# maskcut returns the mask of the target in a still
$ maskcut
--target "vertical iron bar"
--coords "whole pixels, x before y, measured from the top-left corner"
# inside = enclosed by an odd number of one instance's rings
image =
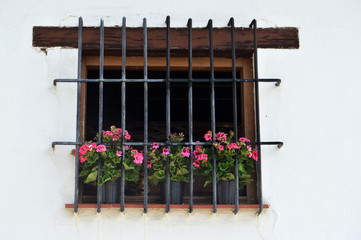
[[[192,74],[192,19],[190,18],[187,23],[188,29],[188,47],[189,51],[188,62],[188,114],[189,136],[189,142],[191,143],[190,148],[190,176],[189,185],[190,183],[189,190],[189,212],[192,213],[193,211],[193,105]]]
[[[148,80],[147,63],[147,21],[145,17],[143,20],[144,52],[144,105],[144,143],[147,145],[144,145],[144,213],[147,213],[148,205],[148,174],[147,170],[148,162],[147,158],[148,150],[148,144],[147,146],[148,140],[148,85],[147,78]]]
[[[258,56],[257,35],[257,21],[254,19],[251,24],[251,27],[253,24],[254,34],[254,66],[255,82],[254,86],[255,96],[255,104],[256,126],[256,143],[258,154],[258,160],[256,163],[257,178],[258,190],[258,194],[259,208],[258,215],[260,215],[263,209],[263,203],[262,182],[261,160],[261,146],[260,123],[259,102],[259,92],[258,65]]]
[[[102,144],[102,140],[103,110],[103,87],[104,71],[103,73],[104,67],[104,21],[105,20],[101,19],[100,34],[100,58],[99,79],[100,79],[99,86],[99,112],[98,133],[99,135],[98,140],[98,144]],[[98,170],[98,175],[97,196],[97,212],[99,213],[101,212],[102,190],[102,186],[99,186],[99,180],[101,175],[102,161],[101,157],[99,157]]]
[[[215,138],[216,130],[215,109],[215,91],[214,66],[213,45],[213,22],[211,18],[208,23],[209,33],[209,39],[210,61],[210,74],[211,106],[211,127],[213,135],[212,142],[213,143],[212,148],[213,170],[212,178],[213,182],[213,213],[217,213],[217,191],[216,166],[217,168],[216,162],[216,158],[215,149],[214,145],[216,140]]]
[[[74,213],[78,213],[79,188],[79,156],[80,158],[79,151],[80,146],[78,143],[76,146],[75,173],[75,177],[74,198]],[[80,132],[81,110],[81,84],[79,81],[77,84],[77,112],[76,133],[76,142],[80,142]],[[83,21],[81,17],[79,18],[78,33],[78,71],[77,75],[78,79],[81,79],[81,74],[82,68],[81,64],[82,60],[82,31]]]
[[[121,87],[122,85],[121,100],[121,118],[122,140],[122,154],[121,175],[121,206],[120,211],[124,213],[125,197],[125,169],[123,163],[125,160],[125,140],[126,118],[126,83],[127,82],[123,81]],[[123,17],[122,22],[122,80],[126,80],[126,19],[127,18]]]
[[[236,71],[236,62],[235,41],[235,35],[234,20],[232,17],[227,25],[231,27],[231,33],[232,55],[232,75],[233,83],[232,81],[233,99],[233,122],[235,141],[239,140],[238,139],[238,122],[237,101],[237,92]],[[236,215],[239,210],[239,186],[238,165],[238,152],[236,149],[235,164],[235,182],[236,180],[235,189],[235,210],[234,212]]]
[[[170,81],[169,83],[170,75],[170,16],[167,16],[166,21],[167,28],[166,33],[167,48],[166,65],[166,138],[166,142],[169,143],[170,141]],[[170,161],[169,156],[167,156],[166,177],[166,212],[168,213],[170,210],[170,168],[169,170]],[[170,147],[168,144],[167,147],[170,151]]]

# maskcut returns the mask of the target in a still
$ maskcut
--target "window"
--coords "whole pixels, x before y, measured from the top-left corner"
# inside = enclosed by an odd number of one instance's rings
[[[185,136],[185,141],[189,141],[188,118],[188,58],[171,58],[170,79],[184,79],[184,82],[171,84],[171,132],[183,132]],[[164,142],[166,138],[165,128],[166,104],[165,93],[166,87],[165,83],[149,83],[149,96],[148,104],[149,112],[148,129],[150,142]],[[143,126],[143,101],[143,83],[127,83],[126,96],[126,128],[131,133],[133,141],[142,142],[144,137]],[[193,123],[194,129],[192,139],[202,141],[204,135],[211,127],[209,82],[194,82],[193,87]],[[226,83],[216,83],[215,87],[216,99],[215,106],[217,131],[228,132],[233,129],[233,114],[232,84]],[[82,135],[85,141],[92,140],[98,131],[99,83],[86,83],[82,99],[86,98],[85,111],[81,121],[85,123],[85,129]],[[111,125],[121,126],[121,83],[104,83],[104,108],[103,129],[110,129]],[[104,79],[120,79],[122,66],[121,57],[112,57],[104,58]],[[166,58],[150,57],[148,61],[148,79],[165,79]],[[212,204],[212,189],[210,185],[205,189],[200,179],[196,179],[194,189],[194,204]],[[126,74],[128,79],[143,79],[143,65],[144,59],[140,57],[128,57]],[[230,67],[233,61],[229,58],[215,58],[215,79],[232,79],[232,74]],[[209,79],[209,58],[193,58],[193,79]],[[129,183],[125,188],[125,203],[143,203],[143,184],[137,185]],[[85,57],[83,63],[83,73],[88,74],[83,78],[94,79],[99,78],[99,57]],[[252,60],[239,58],[236,62],[237,78],[252,78]],[[79,194],[82,203],[96,203],[96,186],[83,185],[83,192]],[[240,192],[240,203],[244,204],[256,202],[255,189],[255,184],[251,184]],[[244,111],[243,102],[252,105],[253,95],[251,90],[248,94],[241,94],[241,84],[237,83],[238,99],[237,110],[240,114]],[[151,187],[149,194],[149,204],[155,204],[163,203],[160,198],[160,187]],[[254,133],[254,124],[248,122],[249,125],[242,124],[240,120],[238,128],[241,136],[245,136],[245,132]],[[185,204],[189,204],[189,185],[186,183],[185,196]],[[252,83],[244,83],[243,88],[253,88]]]
[[[144,23],[144,57],[126,56],[126,35],[125,18],[123,18],[122,37],[122,57],[110,56],[104,58],[104,27],[102,19],[100,30],[100,62],[98,63],[99,57],[86,57],[82,59],[82,18],[79,19],[79,40],[78,44],[79,58],[78,79],[58,79],[53,82],[77,82],[78,86],[77,121],[77,139],[75,143],[63,142],[53,142],[53,146],[60,144],[73,144],[77,146],[77,151],[84,140],[96,132],[102,135],[102,130],[113,122],[117,122],[128,129],[132,128],[139,145],[150,145],[153,137],[149,135],[154,131],[159,131],[159,126],[166,124],[163,143],[172,146],[168,139],[172,130],[186,132],[191,123],[194,129],[188,131],[193,138],[193,142],[190,137],[188,144],[195,146],[203,144],[195,142],[207,128],[214,132],[218,129],[226,130],[232,129],[255,141],[249,144],[256,145],[260,153],[263,144],[282,146],[283,142],[260,142],[259,125],[258,82],[274,82],[279,85],[280,79],[258,79],[257,62],[257,27],[255,19],[251,24],[254,30],[254,79],[252,75],[252,59],[236,58],[236,50],[233,18],[230,22],[229,32],[232,58],[214,57],[212,20],[210,20],[207,27],[209,34],[209,50],[200,50],[199,55],[209,53],[209,57],[201,58],[192,56],[192,28],[191,19],[188,23],[189,58],[170,57],[170,22],[167,16],[167,38],[166,57],[147,57],[147,28],[145,18]],[[135,108],[141,108],[138,101],[144,101],[144,114],[149,115],[147,120],[143,121],[144,135],[138,128],[143,116],[137,111],[131,112],[129,105],[125,107],[123,97],[121,104],[121,118],[114,114],[113,109],[119,108],[120,103],[116,99],[120,90],[119,85],[127,85],[130,89],[121,88],[121,97],[127,94],[127,101]],[[260,157],[257,164],[258,201],[261,213],[263,207]],[[129,99],[127,91],[136,93],[143,88],[135,85],[143,83],[149,85],[144,93],[148,95],[149,102],[136,97]],[[148,194],[147,173],[148,168],[144,167],[144,211],[147,212],[149,198]],[[190,172],[189,209],[193,211],[194,192],[193,173]],[[247,186],[247,194],[242,199],[251,203],[255,201],[256,188]],[[98,123],[96,124],[96,113],[89,107],[96,96],[99,90],[99,104]],[[75,187],[74,211],[78,212],[79,180],[76,177]],[[193,112],[193,119],[185,117],[185,103],[193,102]],[[212,183],[212,191],[213,211],[216,212],[217,208],[215,183]],[[209,115],[211,119],[210,124],[206,119],[207,111],[203,111],[207,103],[202,103],[208,96],[210,111]],[[101,187],[97,185],[97,207],[99,213],[101,208]],[[124,210],[125,196],[123,178],[121,187],[122,193],[120,208]],[[184,94],[190,91],[188,86],[191,82],[195,97],[186,99]],[[238,107],[232,109],[233,123],[227,109],[230,103],[238,103]],[[169,184],[167,191],[166,211],[170,210],[169,193]],[[201,90],[207,85],[211,87],[211,93],[205,97],[205,91]],[[229,97],[230,89],[240,93],[238,97]],[[166,105],[166,120],[162,121],[159,115],[164,114],[164,105]],[[236,198],[234,206],[237,213],[239,206],[239,198]],[[166,101],[162,102],[158,96],[167,95]],[[150,108],[160,107],[154,114],[150,112]],[[76,176],[78,176],[79,162],[76,161]],[[125,116],[124,111],[130,112],[128,120]],[[83,188],[83,194],[92,190]],[[172,107],[168,105],[171,101],[176,103]],[[99,79],[97,71],[95,67],[99,67]],[[220,105],[221,100],[225,102],[224,106]],[[240,121],[233,117],[239,115]],[[189,79],[188,73],[194,74]],[[125,146],[124,142],[117,145]],[[108,90],[104,85],[110,85]],[[216,122],[216,117],[222,120]],[[215,96],[216,89],[219,96]],[[161,91],[167,89],[166,93]],[[217,116],[216,112],[222,114]]]

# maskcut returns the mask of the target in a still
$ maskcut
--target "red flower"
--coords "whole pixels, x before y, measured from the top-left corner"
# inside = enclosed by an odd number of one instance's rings
[[[222,141],[223,142],[227,140],[227,137],[225,133],[223,132],[218,132],[215,136],[218,141]]]
[[[258,152],[256,149],[252,154],[252,158],[256,161],[258,161]]]
[[[144,158],[143,155],[144,154],[138,153],[134,155],[134,161],[132,162],[139,164],[141,164],[142,163]]]
[[[250,142],[250,140],[244,137],[242,137],[238,139],[240,140],[238,141],[243,142]]]
[[[80,162],[82,163],[86,161],[87,159],[87,157],[80,156]]]
[[[96,152],[103,152],[107,150],[105,145],[98,145],[97,148]]]
[[[204,135],[204,137],[206,141],[211,141],[212,137],[212,133],[213,132],[209,131]]]
[[[147,168],[151,168],[152,166],[152,162],[151,161],[147,161]]]
[[[163,154],[161,155],[169,155],[169,149],[164,148],[163,150]]]
[[[181,154],[186,157],[189,157],[190,156],[189,147],[188,147],[184,149],[183,147]]]
[[[80,155],[84,155],[89,149],[89,146],[85,144],[86,145],[82,145],[79,150]]]

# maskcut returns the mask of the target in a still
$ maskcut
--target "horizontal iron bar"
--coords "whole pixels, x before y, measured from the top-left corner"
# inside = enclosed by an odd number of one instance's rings
[[[151,146],[155,143],[158,143],[159,145],[180,146],[186,146],[191,145],[195,146],[198,145],[207,146],[211,146],[213,142],[186,142],[174,143],[168,142],[170,143],[164,142],[147,142],[149,143],[141,142],[127,142],[123,145],[136,146],[144,146],[146,145]],[[248,142],[245,144],[250,145],[277,145],[279,149],[283,146],[283,142],[275,141],[271,141],[273,142]],[[52,142],[52,148],[54,148],[56,144],[57,145],[82,145],[85,143],[83,142],[63,142],[59,141],[57,142]],[[122,144],[121,142],[116,142],[114,143],[102,143],[102,145],[111,146],[121,146]]]
[[[164,79],[55,79],[54,82],[54,86],[56,86],[57,82],[110,82],[141,82],[139,83],[146,82],[168,82],[166,81],[173,82],[181,82],[188,83],[189,79],[168,79],[170,80]],[[214,79],[215,82],[234,82],[232,81],[241,82],[254,82],[257,80],[255,79],[236,79],[234,80],[231,78],[227,79]],[[278,79],[266,78],[264,79],[258,79],[259,82],[276,82],[276,86],[279,86],[281,82],[281,79]],[[210,82],[210,79],[191,79],[190,81],[193,82]]]
[[[277,145],[278,148],[281,148],[283,146],[283,142],[273,141],[269,142],[250,142],[245,144],[250,145]]]

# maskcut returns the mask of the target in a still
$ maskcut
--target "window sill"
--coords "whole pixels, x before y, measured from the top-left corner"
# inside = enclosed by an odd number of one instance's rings
[[[259,204],[240,204],[239,207],[241,209],[257,209],[259,208]],[[190,205],[186,204],[170,204],[170,208],[179,209],[188,209]],[[213,205],[209,204],[205,205],[193,205],[194,210],[195,209],[213,209]],[[224,209],[230,209],[234,208],[234,204],[217,204],[217,208]],[[145,205],[141,204],[125,204],[125,208],[139,208],[143,209]],[[78,204],[78,208],[97,208],[97,204]],[[120,210],[120,205],[119,203],[117,204],[102,204],[101,207],[104,208],[119,208]],[[166,204],[148,204],[148,208],[166,208]],[[74,204],[65,204],[65,208],[74,208]],[[269,205],[264,203],[263,208],[265,209],[269,209]]]

